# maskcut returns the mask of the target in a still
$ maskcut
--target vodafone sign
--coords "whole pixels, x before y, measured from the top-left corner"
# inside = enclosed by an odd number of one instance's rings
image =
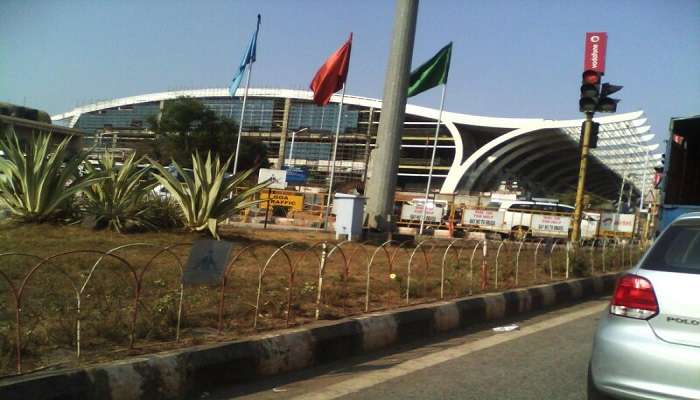
[[[604,75],[605,69],[605,60],[607,41],[607,32],[587,32],[586,35],[585,47],[584,70],[594,70]]]

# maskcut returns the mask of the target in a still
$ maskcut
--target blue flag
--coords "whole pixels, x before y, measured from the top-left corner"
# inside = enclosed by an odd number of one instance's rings
[[[261,20],[260,14],[258,14],[257,19],[257,24],[255,32],[254,32],[249,45],[241,60],[240,64],[236,73],[229,88],[229,92],[231,96],[234,96],[236,91],[240,85],[241,80],[244,72],[248,64],[251,64],[256,61],[256,52],[257,38]]]

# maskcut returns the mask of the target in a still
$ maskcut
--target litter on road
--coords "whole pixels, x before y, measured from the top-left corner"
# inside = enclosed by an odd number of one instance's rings
[[[511,324],[503,326],[493,328],[493,331],[496,332],[508,332],[516,330],[518,330],[521,328],[516,324]]]

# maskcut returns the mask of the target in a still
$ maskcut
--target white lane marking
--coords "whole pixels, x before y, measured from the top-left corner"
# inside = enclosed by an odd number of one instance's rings
[[[330,400],[345,396],[398,377],[440,364],[466,355],[532,334],[559,326],[563,324],[601,312],[605,306],[599,303],[574,312],[537,323],[524,327],[520,330],[503,334],[499,334],[444,350],[415,359],[407,361],[383,370],[371,372],[359,373],[353,378],[325,387],[317,392],[311,392],[296,396],[291,400]]]

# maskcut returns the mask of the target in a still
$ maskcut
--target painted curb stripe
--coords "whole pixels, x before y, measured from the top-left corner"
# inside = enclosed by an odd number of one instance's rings
[[[565,304],[597,294],[608,294],[613,290],[618,274],[611,274],[601,277],[592,277],[523,289],[517,289],[504,292],[413,307],[333,321],[325,321],[303,328],[274,333],[239,341],[201,346],[162,353],[82,369],[32,374],[0,381],[0,398],[4,400],[73,398],[80,399],[176,399],[197,395],[202,389],[224,384],[248,382],[257,378],[300,369],[432,336],[439,332],[466,327],[477,323],[511,317],[530,310],[540,310],[556,304]]]

